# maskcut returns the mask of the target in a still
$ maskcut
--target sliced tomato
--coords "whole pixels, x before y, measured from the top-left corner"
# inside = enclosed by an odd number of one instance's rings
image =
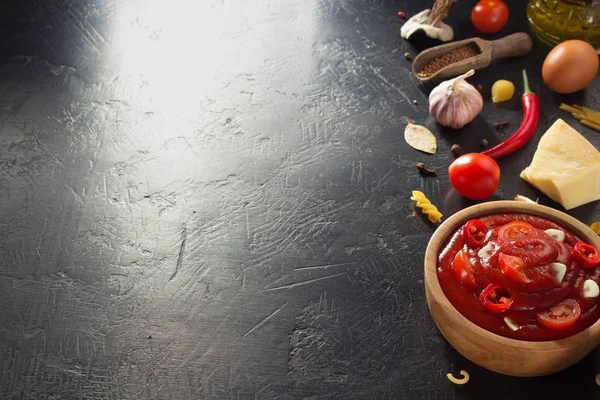
[[[574,258],[582,267],[587,268],[595,268],[600,262],[600,254],[597,249],[593,246],[584,242],[577,242],[572,249],[572,254]]]
[[[524,266],[525,268],[546,264],[555,261],[559,253],[557,242],[553,239],[546,235],[533,236],[503,242],[500,247],[500,251],[504,253],[522,258],[524,262]]]
[[[499,253],[499,264],[502,271],[510,280],[520,283],[529,283],[533,281],[525,275],[523,271],[524,266],[524,262],[522,258],[502,253]]]
[[[533,236],[537,234],[537,229],[528,223],[521,221],[515,221],[508,223],[501,227],[498,232],[498,239],[501,241],[510,241],[520,239],[522,239]]]
[[[498,285],[490,284],[480,293],[479,300],[484,307],[489,310],[493,312],[499,313],[505,311],[510,308],[514,300],[511,295],[509,290],[500,288]]]
[[[474,287],[476,284],[474,276],[472,269],[472,265],[470,259],[468,255],[464,250],[460,250],[456,255],[453,260],[451,266],[453,274],[458,281],[465,285]]]
[[[473,219],[468,221],[463,228],[463,239],[468,246],[473,248],[478,247],[482,245],[486,237],[487,233],[489,229],[487,225],[482,221],[477,219]]]
[[[537,313],[536,318],[541,325],[549,329],[560,330],[568,328],[575,324],[581,315],[581,309],[577,301],[570,299],[566,299],[550,309]]]

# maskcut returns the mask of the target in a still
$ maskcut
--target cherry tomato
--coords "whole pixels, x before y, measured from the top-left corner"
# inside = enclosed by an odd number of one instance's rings
[[[505,224],[501,227],[498,232],[498,237],[499,241],[509,241],[523,238],[533,236],[536,232],[536,228],[528,223],[521,221],[516,221]]]
[[[451,266],[453,274],[455,277],[461,284],[474,287],[476,284],[474,276],[472,270],[472,265],[468,255],[465,251],[462,250],[457,253],[452,262]]]
[[[600,254],[596,248],[589,244],[582,242],[577,242],[572,249],[572,254],[574,258],[582,267],[587,268],[595,268],[600,262]]]
[[[472,11],[471,16],[472,21],[475,28],[484,33],[489,34],[495,33],[502,29],[508,20],[509,14],[508,8],[504,2],[500,0],[480,0],[475,6]]]
[[[500,169],[496,161],[486,155],[478,153],[470,153],[461,156],[454,160],[448,169],[450,181],[453,187],[463,196],[474,200],[482,200],[491,196],[495,191],[499,183]]]
[[[560,330],[565,329],[575,324],[581,314],[581,309],[578,303],[572,299],[567,299],[548,310],[543,311],[536,314],[536,318],[541,326],[551,329]]]
[[[501,289],[498,285],[490,284],[480,293],[479,300],[484,307],[489,310],[497,313],[505,311],[510,308],[514,300],[510,293],[507,289]]]
[[[473,248],[481,246],[485,240],[488,229],[487,225],[483,221],[476,219],[474,219],[469,221],[464,225],[463,230],[463,239],[468,246]]]
[[[510,280],[520,283],[529,283],[533,281],[525,275],[523,271],[524,266],[524,262],[522,258],[502,253],[499,253],[499,261],[500,267],[502,271]]]

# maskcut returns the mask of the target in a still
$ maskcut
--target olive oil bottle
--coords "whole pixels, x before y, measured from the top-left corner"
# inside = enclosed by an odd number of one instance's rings
[[[542,41],[552,46],[557,44],[566,40],[575,39],[583,40],[589,43],[598,51],[600,51],[600,0],[530,0],[527,6],[527,15],[529,23],[533,33]]]

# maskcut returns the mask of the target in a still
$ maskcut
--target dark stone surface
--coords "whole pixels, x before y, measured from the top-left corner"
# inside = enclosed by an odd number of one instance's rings
[[[562,398],[575,391],[580,399],[599,396],[593,378],[600,369],[598,351],[568,370],[546,378],[520,379],[501,376],[472,365],[446,343],[432,321],[424,298],[422,258],[433,227],[408,200],[412,189],[422,189],[447,217],[470,203],[453,192],[447,178],[451,144],[459,143],[465,151],[479,151],[482,137],[494,144],[508,136],[521,120],[520,97],[497,107],[488,98],[492,81],[502,78],[514,80],[520,93],[521,68],[528,68],[533,89],[541,96],[542,112],[536,137],[522,150],[501,160],[501,185],[493,199],[511,199],[517,192],[560,208],[518,178],[518,173],[529,163],[539,137],[559,115],[599,146],[600,137],[556,108],[561,101],[599,107],[598,78],[585,93],[560,97],[549,92],[540,79],[541,62],[548,49],[538,44],[528,58],[498,62],[470,80],[484,85],[485,110],[472,124],[457,133],[438,127],[427,111],[428,87],[419,87],[403,54],[418,51],[400,37],[399,9],[411,16],[426,6],[420,1],[301,0],[271,1],[58,0],[54,1],[4,1],[0,6],[0,242],[0,399],[402,399]],[[432,128],[439,141],[439,152],[432,157],[411,149],[402,138],[407,118]],[[468,16],[475,1],[459,0],[448,19],[459,40],[475,34]],[[526,29],[523,0],[508,1],[512,16],[502,35]],[[569,212],[587,224],[600,217],[598,202]],[[448,383],[446,372],[470,371],[472,380],[463,388]],[[437,177],[421,177],[414,167],[420,161],[437,170]],[[508,132],[496,133],[492,122],[511,121]]]

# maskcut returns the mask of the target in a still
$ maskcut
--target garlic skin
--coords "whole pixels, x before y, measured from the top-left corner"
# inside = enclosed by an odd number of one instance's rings
[[[427,23],[428,18],[431,11],[430,9],[426,9],[412,17],[401,27],[401,36],[405,39],[409,39],[416,31],[423,30],[428,37],[446,42],[453,40],[453,29],[448,25],[440,21],[433,25]]]
[[[465,81],[466,78],[472,76],[475,71],[471,70],[465,74],[443,82],[433,89],[429,96],[429,109],[430,113],[440,125],[458,130],[471,121],[481,112],[483,105],[483,98],[477,89],[472,85]]]

